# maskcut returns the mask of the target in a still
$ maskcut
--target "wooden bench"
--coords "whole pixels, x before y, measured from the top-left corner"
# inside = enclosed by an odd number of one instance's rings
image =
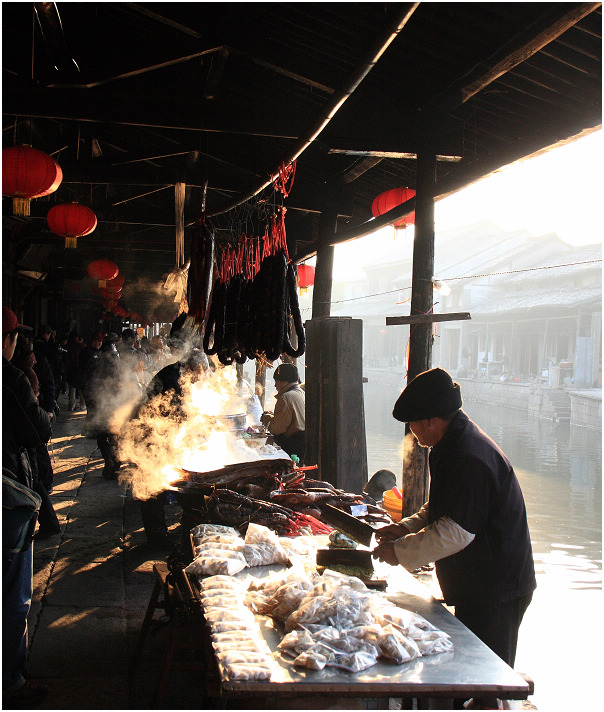
[[[129,668],[129,678],[131,682],[138,667],[146,640],[152,628],[168,627],[168,639],[163,651],[160,673],[154,696],[152,709],[160,709],[171,671],[175,669],[205,671],[205,655],[196,641],[196,632],[191,620],[183,615],[182,605],[179,610],[181,596],[169,579],[170,572],[166,563],[160,562],[153,565],[155,582],[142,624],[135,650],[132,656]],[[174,661],[177,650],[184,650],[186,654],[185,660]],[[158,610],[162,612],[161,618],[155,618]]]

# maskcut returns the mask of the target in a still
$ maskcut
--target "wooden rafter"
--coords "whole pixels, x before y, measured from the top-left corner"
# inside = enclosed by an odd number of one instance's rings
[[[538,52],[582,19],[601,6],[601,3],[581,3],[577,4],[556,3],[543,6],[551,8],[539,21],[535,22],[464,76],[428,105],[428,109],[437,111],[450,110],[455,106],[466,102],[496,80]]]

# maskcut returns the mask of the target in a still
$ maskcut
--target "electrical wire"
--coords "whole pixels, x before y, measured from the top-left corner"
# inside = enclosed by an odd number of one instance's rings
[[[449,282],[459,280],[474,279],[486,277],[507,275],[528,272],[560,268],[580,265],[601,263],[603,259],[599,259],[582,261],[562,264],[513,270],[498,272],[469,275],[454,277],[439,277],[440,282]],[[317,302],[321,304],[329,303],[332,304],[338,304],[367,299],[394,293],[398,293],[412,288],[408,286],[377,293],[329,302]],[[302,311],[309,311],[307,309]]]

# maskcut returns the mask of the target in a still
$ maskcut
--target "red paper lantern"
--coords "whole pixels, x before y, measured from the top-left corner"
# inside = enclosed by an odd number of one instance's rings
[[[51,231],[57,235],[65,237],[65,248],[75,248],[77,243],[77,238],[92,233],[95,229],[97,225],[97,219],[95,214],[89,207],[75,203],[69,203],[56,205],[49,210],[47,217],[47,222]]]
[[[308,288],[309,287],[314,285],[315,273],[315,267],[308,265],[302,264],[298,266],[298,285],[301,291],[301,293],[305,293]]]
[[[412,189],[402,187],[389,190],[382,193],[375,198],[372,204],[372,213],[374,217],[378,217],[409,200],[416,195],[416,191]],[[406,226],[414,224],[415,216],[415,211],[409,215],[401,219],[394,223],[394,228],[406,228]]]
[[[3,162],[2,193],[13,198],[13,215],[30,216],[30,199],[45,196],[57,190],[63,177],[61,168],[51,156],[30,146],[16,146],[8,148],[3,148]]]
[[[122,273],[118,273],[118,275],[111,280],[109,280],[107,287],[110,288],[114,288],[118,287],[121,289],[125,281],[125,277]]]
[[[102,295],[104,299],[119,299],[121,296],[121,291],[122,291],[121,287],[116,288],[112,288],[109,286],[101,290]],[[111,285],[111,281],[106,284]]]
[[[89,276],[94,279],[98,280],[99,287],[105,288],[108,281],[113,279],[119,274],[119,269],[117,265],[109,260],[105,259],[100,259],[92,262],[88,265],[87,271]]]

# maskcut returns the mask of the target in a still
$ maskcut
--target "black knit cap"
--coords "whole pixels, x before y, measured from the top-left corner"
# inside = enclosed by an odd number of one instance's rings
[[[461,408],[462,404],[461,390],[459,384],[453,382],[451,376],[441,368],[434,368],[419,374],[408,384],[399,397],[394,406],[393,417],[402,422],[410,422],[428,419],[434,417],[444,417],[448,416]]]
[[[277,368],[274,373],[274,377],[275,381],[282,381],[290,383],[299,383],[299,375],[297,367],[293,364],[289,363],[281,363]]]

